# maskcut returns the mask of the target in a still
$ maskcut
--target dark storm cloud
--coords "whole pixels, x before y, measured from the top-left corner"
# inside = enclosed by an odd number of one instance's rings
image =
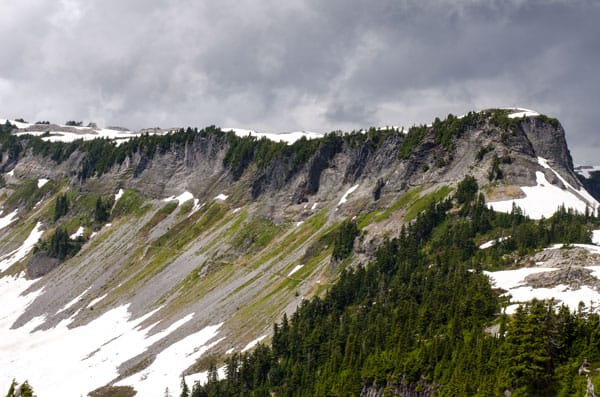
[[[354,129],[374,125],[406,125],[431,121],[434,117],[494,106],[523,105],[557,117],[563,122],[576,162],[597,161],[600,150],[596,117],[600,102],[600,53],[598,47],[600,7],[596,1],[520,1],[516,0],[478,1],[350,1],[346,0],[266,1],[118,1],[32,0],[4,5],[0,20],[0,103],[2,116],[59,121],[70,119],[94,120],[100,124],[120,124],[134,128],[153,126],[207,125],[238,126],[268,131]]]

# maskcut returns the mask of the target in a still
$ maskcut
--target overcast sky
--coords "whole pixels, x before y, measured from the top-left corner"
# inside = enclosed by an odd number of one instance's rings
[[[430,122],[433,118],[492,107],[524,106],[561,119],[576,163],[600,163],[600,0],[401,1],[305,0],[215,1],[181,0],[3,0],[0,16],[0,116],[62,123],[72,119],[131,128],[217,125],[277,132],[305,129],[313,131],[350,130],[376,125],[410,125]]]

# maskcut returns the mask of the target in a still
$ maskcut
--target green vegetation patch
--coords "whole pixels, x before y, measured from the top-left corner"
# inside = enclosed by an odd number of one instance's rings
[[[146,224],[140,229],[139,233],[143,235],[147,234],[157,225],[173,212],[178,206],[178,201],[170,201],[158,210]]]
[[[125,189],[123,194],[116,203],[112,211],[112,217],[118,217],[133,214],[140,216],[144,213],[146,209],[143,205],[144,201],[143,197],[134,189]]]
[[[236,235],[233,240],[233,244],[243,252],[254,252],[260,250],[270,243],[275,236],[281,229],[270,220],[265,218],[260,218],[256,219],[253,219],[243,225]]]
[[[452,192],[452,188],[448,186],[443,186],[433,192],[426,194],[420,197],[413,202],[408,208],[404,218],[406,221],[410,221],[416,218],[417,215],[422,212],[430,206],[440,201],[447,196]]]

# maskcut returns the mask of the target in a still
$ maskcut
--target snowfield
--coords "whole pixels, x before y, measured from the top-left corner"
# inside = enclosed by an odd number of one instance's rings
[[[0,305],[3,309],[0,316],[0,390],[7,390],[13,378],[30,381],[39,396],[57,397],[86,395],[90,391],[107,384],[118,376],[118,365],[142,353],[151,345],[160,341],[194,318],[192,313],[164,329],[154,333],[157,324],[142,329],[140,324],[152,315],[154,311],[135,319],[131,318],[127,305],[119,306],[104,313],[96,319],[84,326],[69,328],[76,313],[53,328],[46,330],[35,330],[38,326],[44,323],[44,318],[36,317],[21,327],[13,329],[13,325],[17,319],[35,299],[42,294],[43,290],[24,293],[36,283],[21,277],[5,277],[0,279]],[[118,385],[131,385],[137,390],[140,397],[152,396],[168,387],[174,395],[178,394],[180,383],[179,374],[219,340],[215,339],[221,324],[209,326],[172,344],[160,353],[148,368],[121,381]],[[85,291],[66,305],[63,310],[71,308],[85,298]]]
[[[4,228],[13,222],[17,219],[17,216],[18,210],[14,210],[14,211],[10,213],[5,216],[0,218],[0,229]]]
[[[552,288],[534,288],[526,284],[525,279],[528,275],[533,274],[556,271],[560,269],[554,268],[534,267],[491,272],[484,272],[490,279],[493,286],[503,289],[507,291],[504,295],[512,295],[511,301],[519,303],[530,301],[533,299],[544,300],[554,299],[559,303],[567,305],[571,311],[576,311],[581,301],[588,307],[592,304],[596,306],[600,303],[600,293],[586,285],[578,289],[572,289],[566,285],[558,285]],[[597,278],[600,273],[600,266],[589,266],[585,269],[590,269]],[[516,303],[507,307],[506,314],[513,314],[518,306]]]
[[[32,250],[34,246],[39,240],[43,234],[43,230],[41,230],[42,225],[41,222],[38,222],[22,245],[17,249],[5,255],[1,258],[0,265],[0,272],[3,272],[22,259]]]
[[[524,198],[490,202],[487,203],[488,207],[501,212],[511,212],[514,204],[521,208],[523,212],[533,219],[547,218],[553,215],[559,206],[563,205],[567,208],[571,208],[583,214],[587,208],[593,209],[598,207],[599,203],[584,189],[576,189],[571,185],[554,170],[548,164],[547,160],[538,157],[538,163],[543,167],[551,170],[561,181],[567,187],[566,191],[549,183],[544,174],[538,170],[536,173],[537,186],[523,186],[521,188],[525,195]]]
[[[320,138],[325,135],[320,133],[314,132],[304,131],[300,131],[277,133],[263,133],[252,130],[247,129],[235,128],[222,128],[222,131],[227,132],[233,131],[236,136],[242,137],[253,136],[259,139],[263,137],[272,141],[278,142],[282,141],[290,145],[304,137],[307,139]]]
[[[538,116],[541,114],[536,111],[530,109],[522,108],[507,108],[510,110],[514,110],[516,111],[508,115],[509,118],[516,118],[525,117]]]
[[[357,184],[353,186],[346,191],[338,203],[337,206],[339,206],[347,202],[348,196],[356,190],[359,186],[359,184]]]

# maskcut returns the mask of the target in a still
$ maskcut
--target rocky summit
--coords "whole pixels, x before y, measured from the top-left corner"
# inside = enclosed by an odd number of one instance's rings
[[[177,395],[183,375],[189,384],[206,381],[211,363],[216,363],[222,378],[225,358],[271,340],[275,323],[313,297],[327,294],[345,269],[355,269],[375,259],[379,248],[404,232],[424,210],[457,193],[461,182],[472,179],[489,209],[545,220],[558,210],[594,215],[598,210],[598,191],[590,178],[576,174],[563,129],[558,120],[522,109],[492,109],[407,128],[383,128],[323,134],[295,133],[293,138],[217,127],[131,131],[125,129],[31,124],[7,120],[1,127],[0,302],[0,391],[7,390],[13,378],[29,380],[40,396],[90,395],[155,395],[168,390]],[[565,285],[575,291],[585,287],[589,298],[600,297],[594,244],[588,244],[564,256],[558,250],[510,256],[512,274],[488,273],[500,293],[512,292],[516,304],[520,286],[539,290]],[[481,252],[517,237],[497,230],[476,237]],[[363,395],[381,395],[383,387],[364,385]],[[390,388],[413,393],[412,385],[401,382]],[[423,389],[435,394],[436,386],[427,381]],[[543,268],[555,269],[554,273],[532,274]]]

